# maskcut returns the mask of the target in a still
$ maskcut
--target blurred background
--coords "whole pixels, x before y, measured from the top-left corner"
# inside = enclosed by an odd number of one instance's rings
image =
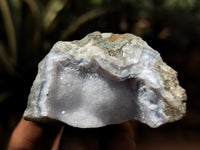
[[[185,88],[188,96],[187,107],[187,114],[183,119],[174,123],[170,123],[158,128],[154,129],[139,123],[136,126],[136,141],[138,150],[200,150],[200,48],[200,0],[83,0],[0,0],[0,149],[5,150],[11,133],[21,117],[26,106],[29,91],[37,72],[37,64],[48,52],[54,43],[59,40],[78,40],[82,38],[87,34],[94,31],[121,33],[128,32],[140,36],[152,47],[160,52],[164,61],[178,71],[178,76],[181,86]]]

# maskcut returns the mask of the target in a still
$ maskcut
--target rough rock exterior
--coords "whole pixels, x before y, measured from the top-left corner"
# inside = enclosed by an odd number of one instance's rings
[[[72,126],[83,128],[100,127],[112,124],[117,124],[129,120],[135,119],[147,124],[152,127],[157,127],[167,122],[171,122],[180,119],[184,114],[186,110],[186,97],[185,90],[179,86],[177,78],[177,72],[163,62],[159,53],[147,45],[147,43],[140,38],[131,34],[117,34],[95,32],[87,35],[84,39],[78,41],[64,42],[60,41],[55,44],[47,56],[40,62],[37,76],[32,86],[28,101],[28,105],[24,115],[25,119],[42,122],[55,121],[60,121]]]

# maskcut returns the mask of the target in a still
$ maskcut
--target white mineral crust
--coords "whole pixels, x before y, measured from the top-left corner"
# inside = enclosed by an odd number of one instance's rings
[[[28,105],[24,115],[25,119],[40,122],[59,121],[75,127],[86,128],[102,127],[111,124],[115,124],[122,123],[128,120],[136,119],[152,127],[157,127],[167,122],[171,122],[180,119],[184,114],[186,110],[186,97],[185,90],[179,86],[177,78],[177,72],[163,62],[158,52],[154,50],[144,41],[140,38],[131,34],[117,34],[95,32],[87,35],[84,39],[78,41],[64,42],[60,41],[56,43],[46,57],[40,62],[37,76],[33,84],[28,100]]]

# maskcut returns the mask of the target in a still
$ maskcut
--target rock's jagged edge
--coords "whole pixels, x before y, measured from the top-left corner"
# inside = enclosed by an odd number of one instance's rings
[[[158,52],[154,50],[150,47],[140,38],[131,34],[121,34],[123,35],[95,32],[87,35],[83,40],[68,42],[57,42],[53,47],[48,55],[40,62],[39,67],[38,74],[34,82],[29,96],[28,105],[24,115],[25,119],[42,122],[47,122],[57,120],[76,127],[84,128],[99,127],[111,124],[121,123],[128,120],[135,119],[147,124],[152,127],[157,127],[167,122],[171,122],[179,119],[185,114],[186,108],[186,97],[185,90],[179,86],[177,78],[177,72],[163,62]],[[68,111],[72,105],[79,104],[83,102],[73,102],[63,96],[66,96],[64,88],[68,89],[71,93],[76,94],[70,89],[89,93],[83,90],[91,80],[96,82],[97,88],[109,95],[104,89],[108,83],[107,87],[110,94],[114,93],[113,99],[119,104],[108,110],[107,106],[102,103],[103,107],[98,107],[98,110],[93,109],[93,105],[89,108],[83,108],[87,106],[83,106],[78,106],[77,110]],[[135,105],[132,107],[126,106],[121,101],[116,99],[117,95],[121,99],[123,98],[120,94],[124,94],[124,100],[129,106],[129,103]],[[98,91],[93,90],[98,96],[99,101],[95,101],[94,107],[106,98],[99,95]],[[61,77],[74,79],[70,81],[61,82]],[[122,91],[127,87],[132,90],[134,94],[130,92]],[[57,103],[64,103],[68,108],[63,108]],[[83,99],[83,101],[89,105],[91,101]],[[69,83],[73,85],[71,88],[66,87]],[[66,95],[72,97],[71,99],[77,100],[72,95]],[[134,102],[129,102],[131,95]],[[63,102],[63,98],[70,102],[67,103]],[[91,92],[84,97],[92,96]],[[118,108],[124,115],[115,109]],[[58,111],[55,107],[63,109]],[[108,100],[108,105],[113,104],[113,100],[111,104]],[[59,98],[59,87],[61,95]],[[88,111],[85,115],[79,115],[84,113]],[[76,111],[81,107],[80,112]],[[79,77],[84,79],[79,81]],[[101,112],[105,110],[105,114]],[[111,117],[106,116],[111,114]],[[69,76],[70,73],[73,77]],[[66,86],[61,88],[60,86]]]

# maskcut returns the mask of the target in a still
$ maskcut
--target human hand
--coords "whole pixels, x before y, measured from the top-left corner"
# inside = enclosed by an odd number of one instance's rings
[[[84,129],[76,128],[68,126],[63,127],[59,126],[48,126],[39,124],[22,119],[14,131],[11,137],[10,144],[9,142],[8,150],[136,150],[135,146],[134,137],[134,133],[132,127],[129,122],[117,125],[111,125],[106,127],[90,129]]]

